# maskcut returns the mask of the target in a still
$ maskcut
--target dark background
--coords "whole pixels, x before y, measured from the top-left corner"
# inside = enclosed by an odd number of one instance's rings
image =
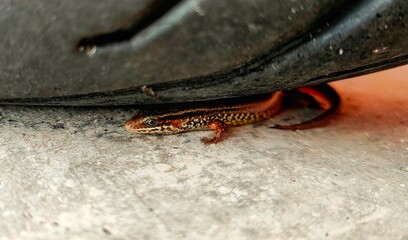
[[[312,0],[308,1],[258,0],[254,1],[238,0],[165,1],[161,0],[117,0],[59,1],[50,0],[32,1],[1,0],[0,11],[0,28],[2,35],[0,39],[0,103],[7,104],[93,106],[108,105],[127,105],[195,101],[258,94],[336,80],[380,70],[408,63],[408,29],[408,0],[385,1],[381,0],[354,1],[342,0]],[[144,85],[149,91],[141,91]]]

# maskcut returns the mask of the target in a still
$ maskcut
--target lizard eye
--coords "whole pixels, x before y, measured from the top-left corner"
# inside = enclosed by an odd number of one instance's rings
[[[147,119],[145,122],[145,125],[149,127],[153,127],[156,126],[156,120],[152,118],[149,118],[151,119]]]

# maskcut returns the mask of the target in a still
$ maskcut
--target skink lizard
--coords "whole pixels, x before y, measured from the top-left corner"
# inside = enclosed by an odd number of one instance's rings
[[[324,120],[337,110],[340,102],[337,93],[327,84],[317,86],[307,87],[286,91],[278,91],[266,96],[255,99],[248,99],[240,101],[236,99],[229,103],[220,104],[207,104],[203,106],[192,106],[180,110],[168,108],[160,113],[139,113],[135,115],[125,123],[126,130],[132,133],[147,134],[174,134],[188,131],[199,130],[213,130],[214,134],[212,138],[202,138],[203,143],[219,143],[223,138],[223,133],[229,128],[253,123],[269,119],[278,113],[283,106],[285,94],[294,91],[311,96],[324,111],[322,114],[311,120],[299,124],[284,126],[277,125],[275,128],[286,129],[300,129],[314,126]]]

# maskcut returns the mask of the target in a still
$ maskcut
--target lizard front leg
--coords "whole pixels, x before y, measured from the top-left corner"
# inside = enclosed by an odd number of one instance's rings
[[[214,130],[214,134],[212,138],[208,137],[200,139],[206,144],[210,144],[212,143],[216,144],[224,139],[223,138],[223,137],[226,130],[223,123],[219,121],[215,121],[208,124],[207,128]]]

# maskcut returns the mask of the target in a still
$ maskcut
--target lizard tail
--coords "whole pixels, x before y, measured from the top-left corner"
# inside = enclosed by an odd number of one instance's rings
[[[328,119],[333,116],[334,112],[335,114],[339,108],[341,100],[337,92],[331,87],[327,84],[318,85],[298,88],[293,90],[288,90],[284,91],[284,95],[286,93],[294,92],[293,91],[298,93],[305,94],[313,98],[320,108],[324,110],[324,112],[314,118],[298,124],[288,125],[278,125],[271,127],[278,129],[286,129],[290,130],[305,129],[320,126],[327,122]]]

